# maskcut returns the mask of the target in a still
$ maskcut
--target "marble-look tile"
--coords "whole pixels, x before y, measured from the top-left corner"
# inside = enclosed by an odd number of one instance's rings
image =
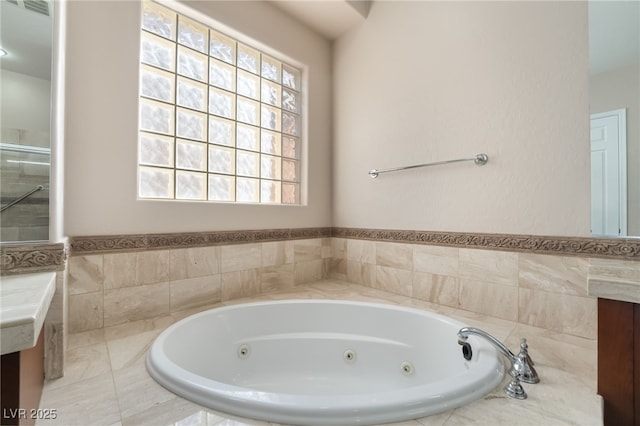
[[[170,286],[168,282],[161,283],[121,288],[104,292],[104,326],[110,326],[131,321],[155,317],[168,314],[170,311]]]
[[[136,253],[108,253],[103,255],[104,281],[104,289],[112,289],[124,287],[136,286]]]
[[[67,365],[65,369],[63,377],[53,380],[47,381],[47,388],[51,390],[111,372],[110,363],[106,343],[102,342],[93,345],[80,347],[68,350],[66,354]]]
[[[71,256],[68,261],[68,294],[77,294],[100,291],[104,290],[103,255],[87,255],[83,256]]]
[[[562,331],[563,313],[562,314],[563,307],[561,295],[547,292],[520,288],[518,291],[518,322],[555,331]]]
[[[295,267],[293,263],[288,263],[277,266],[262,267],[261,271],[260,284],[262,293],[267,293],[273,291],[293,288],[295,284]]]
[[[123,426],[156,426],[160,424],[174,426],[208,426],[219,425],[226,418],[208,411],[202,407],[179,397],[175,397],[153,405],[126,417],[123,416]]]
[[[243,244],[223,246],[221,248],[221,272],[234,272],[262,267],[262,243],[252,243],[250,244]]]
[[[412,297],[452,307],[459,307],[458,299],[459,291],[459,285],[457,277],[420,272],[413,272]]]
[[[580,377],[552,367],[538,366],[538,372],[542,374],[540,383],[533,385],[524,385],[530,398],[537,406],[538,410],[543,409],[545,417],[549,419],[547,424],[568,425],[602,426],[602,398],[594,392],[593,386],[584,386],[583,382]]]
[[[170,281],[214,275],[220,273],[220,247],[198,247],[169,250],[170,260]]]
[[[298,262],[295,263],[295,284],[297,285],[317,281],[323,278],[324,264],[322,258],[317,260]]]
[[[179,311],[217,302],[221,300],[221,283],[220,274],[204,276],[193,278],[183,279],[170,282],[170,312]]]
[[[224,301],[258,295],[260,292],[260,268],[251,269],[225,273],[221,274],[221,300]]]
[[[405,300],[401,300],[395,303],[404,306],[415,309],[418,309],[440,314],[439,309],[442,305],[424,300],[413,298],[406,297]]]
[[[110,426],[116,424],[121,420],[119,407],[111,371],[95,377],[50,390],[45,387],[40,404],[40,408],[56,409],[57,419],[49,420],[38,420],[36,424],[42,426],[54,425],[69,426]]]
[[[375,245],[376,265],[395,268],[398,269],[413,270],[413,244],[397,243],[391,243],[377,242]]]
[[[457,277],[459,273],[459,248],[416,245],[413,252],[413,267],[415,271],[431,273],[431,274],[444,275],[453,277]]]
[[[601,280],[590,277],[588,280],[588,292],[591,297],[602,298],[633,303],[640,304],[640,282],[634,283],[620,282],[614,279],[605,278]]]
[[[69,295],[68,299],[69,303],[68,317],[69,325],[68,329],[70,333],[75,333],[100,328],[104,326],[104,296],[102,291],[99,292],[85,293],[73,295]]]
[[[462,309],[485,314],[512,321],[516,321],[518,317],[518,288],[508,285],[495,284],[467,279],[461,279],[459,283],[460,287],[459,302]]]
[[[169,281],[170,277],[171,257],[173,250],[151,250],[132,253],[112,253],[104,255],[104,274],[105,278],[104,285],[105,290],[108,290]]]
[[[153,318],[134,321],[104,328],[104,338],[106,342],[120,341],[135,336],[137,337],[150,335],[155,336],[175,321],[173,312],[172,314]]]
[[[600,278],[610,278],[619,281],[640,283],[640,261],[633,261],[614,259],[600,259],[594,258],[590,259],[589,268],[589,275]]]
[[[525,333],[534,334],[540,339],[545,339],[549,345],[557,346],[559,344],[565,344],[570,346],[583,353],[589,353],[594,356],[596,355],[597,347],[597,340],[583,337],[570,335],[563,333],[519,323],[514,323],[513,333]],[[561,368],[561,365],[553,364],[554,367]],[[566,362],[571,362],[571,358],[566,358]]]
[[[68,337],[68,345],[67,350],[71,350],[79,347],[88,346],[104,342],[105,338],[105,330],[106,329],[102,328],[95,329],[71,334]]]
[[[411,297],[412,291],[412,272],[407,270],[377,265],[376,268],[376,278],[374,288],[405,296]]]
[[[315,294],[315,298],[332,299],[349,299],[360,294],[360,290],[366,292],[377,291],[359,286],[354,286],[338,280],[327,279],[325,280],[319,281],[301,286],[295,287],[292,292],[281,293],[280,298],[283,299],[289,298],[290,295],[310,291]]]
[[[321,260],[321,279],[324,279],[329,277],[331,268],[332,266],[333,259],[329,258],[324,258],[322,259]],[[336,275],[342,275],[338,273],[338,270],[336,270]],[[343,268],[345,272],[347,270]],[[346,269],[346,263],[345,265],[344,263],[345,267]],[[341,263],[343,262],[337,261]]]
[[[451,410],[446,412],[429,416],[417,419],[417,421],[420,425],[429,426],[444,426],[449,418],[450,418],[452,414]]]
[[[229,301],[223,302],[219,302],[201,306],[194,308],[176,312],[171,312],[171,317],[174,321],[178,321],[183,319],[194,314],[226,305],[234,301]]]
[[[578,387],[587,389],[593,394],[597,393],[597,369],[593,367],[597,365],[597,342],[593,340],[571,336],[561,333],[521,324],[517,324],[509,335],[502,341],[515,353],[519,352],[521,339],[526,338],[529,353],[535,364],[535,368],[540,370],[539,374],[543,374],[542,380],[546,381],[550,379],[548,369],[553,368],[574,376],[574,380],[580,381]]]
[[[588,278],[588,293],[590,296],[599,297],[635,303],[640,303],[640,262],[636,261],[626,261],[614,259],[590,259]]]
[[[568,334],[593,339],[597,339],[597,298],[566,295],[562,295],[563,311],[563,317],[562,332]]]
[[[550,330],[563,332],[567,334],[588,338],[595,339],[597,334],[597,301],[593,298],[558,294],[520,288],[519,293],[519,307],[518,322]]]
[[[347,258],[361,263],[376,264],[376,243],[373,241],[347,239]]]
[[[437,312],[439,313],[461,322],[465,325],[482,329],[502,341],[504,341],[513,331],[516,324],[513,321],[501,319],[489,315],[473,312],[463,310],[445,306],[437,306]]]
[[[534,398],[530,395],[528,399],[522,401],[508,398],[502,392],[502,384],[498,389],[492,392],[480,400],[459,408],[454,411],[451,416],[444,424],[444,426],[459,426],[476,425],[480,426],[499,425],[505,425],[512,424],[515,418],[518,425],[538,426],[545,425],[550,425],[559,426],[567,423],[560,422],[556,419],[546,416],[543,407],[538,398]],[[527,412],[527,416],[522,414]]]
[[[209,411],[202,410],[182,419],[172,424],[172,426],[188,426],[195,425],[209,426],[218,425],[226,419],[227,415],[220,413],[219,414]]]
[[[372,292],[363,291],[362,293],[356,293],[352,295],[347,294],[342,297],[329,297],[332,299],[344,299],[367,303],[394,304],[401,305],[412,299],[402,295],[390,293],[383,290],[372,288],[367,288],[368,290],[372,290]],[[386,296],[380,296],[381,292]]]
[[[302,240],[294,240],[294,261],[296,264],[298,263],[315,261],[321,259],[322,259],[322,239],[306,239]]]
[[[331,256],[335,259],[347,259],[347,254],[348,240],[343,238],[331,238]]]
[[[321,296],[318,296],[317,292],[311,289],[307,288],[307,284],[303,286],[299,286],[303,289],[299,290],[296,286],[293,291],[285,290],[280,290],[269,293],[262,294],[258,297],[252,298],[238,299],[222,303],[225,305],[235,304],[256,301],[268,301],[281,300],[290,298],[295,299],[310,299],[325,298]]]
[[[44,369],[45,379],[55,379],[63,376],[64,372],[64,367],[66,355],[65,344],[67,333],[64,332],[64,326],[62,322],[56,322],[45,320],[43,327],[43,331],[45,334],[45,348]]]
[[[276,242],[268,242],[262,243],[262,266],[265,267],[279,266],[289,264],[293,264],[294,260],[294,241],[278,241]]]
[[[175,322],[175,319],[171,316],[165,316],[153,319],[136,321],[129,323],[111,327],[105,328],[105,337],[110,356],[111,367],[114,372],[136,366],[144,367],[145,360],[147,352],[154,340],[162,331]]]
[[[321,258],[324,259],[330,259],[333,255],[333,245],[332,238],[321,238]]]
[[[333,258],[329,259],[324,259],[326,267],[326,271],[323,271],[323,277],[329,277],[335,279],[339,279],[345,281],[347,280],[347,270],[348,260],[345,258]]]
[[[147,251],[136,253],[136,285],[152,284],[169,281],[170,277],[170,266],[171,250],[150,250],[152,251]]]
[[[481,280],[489,283],[516,286],[518,281],[518,253],[476,249],[459,249],[459,270],[460,278],[468,280]]]
[[[65,354],[67,346],[68,326],[68,294],[67,275],[63,270],[56,273],[54,294],[44,320],[43,326],[45,343],[45,365],[44,369],[46,378],[51,379],[61,377],[64,372]]]
[[[114,371],[113,375],[119,402],[120,410],[123,420],[123,424],[131,424],[126,421],[127,417],[143,412],[147,409],[176,398],[174,394],[157,383],[148,373],[143,363],[138,363],[131,366]]]
[[[518,257],[519,277],[518,282],[520,287],[557,293],[587,296],[587,281],[588,259],[576,257],[541,255],[525,253],[520,253]]]
[[[347,281],[351,283],[362,285],[369,287],[374,287],[376,280],[376,268],[375,264],[361,262],[349,259],[347,262]]]

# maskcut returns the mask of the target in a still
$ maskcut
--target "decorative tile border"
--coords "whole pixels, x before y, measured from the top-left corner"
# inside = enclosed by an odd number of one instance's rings
[[[17,273],[44,272],[45,271],[60,271],[64,270],[66,258],[66,252],[64,243],[57,244],[19,245],[4,245],[0,246],[0,274],[5,275]]]
[[[396,230],[386,230],[351,228],[334,228],[331,229],[333,237],[419,244],[426,244],[446,246],[536,253],[543,254],[568,255],[603,258],[614,258],[640,261],[640,239],[628,238],[624,239],[548,236],[497,234],[490,234]]]
[[[322,227],[314,228],[232,231],[218,231],[198,233],[144,234],[126,235],[69,237],[69,255],[95,253],[180,248],[300,239],[333,237],[391,242],[512,251],[557,255],[569,255],[599,258],[612,258],[640,261],[640,239],[616,239],[497,234],[489,234],[370,229],[357,228]],[[67,254],[64,244],[43,244],[39,245],[0,245],[1,264],[1,274],[63,270]]]
[[[121,235],[111,236],[94,236],[70,237],[70,246],[71,254],[88,254],[102,252],[147,250],[194,247],[201,246],[222,245],[299,239],[331,237],[331,227],[323,228],[309,228],[262,230],[230,231],[223,231],[188,233],[154,234]]]

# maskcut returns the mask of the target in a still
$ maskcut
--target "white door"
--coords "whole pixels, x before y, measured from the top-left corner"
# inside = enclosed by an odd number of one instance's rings
[[[605,113],[591,115],[591,235],[612,236],[626,236],[626,110],[622,109]]]

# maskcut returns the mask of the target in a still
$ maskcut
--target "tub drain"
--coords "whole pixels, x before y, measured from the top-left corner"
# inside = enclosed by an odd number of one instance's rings
[[[349,350],[351,349],[347,350],[346,350],[343,355],[343,358],[346,363],[351,363],[355,362],[356,358],[356,352],[353,350]]]
[[[248,358],[248,357],[250,353],[250,349],[249,345],[245,344],[243,344],[239,346],[237,352],[239,358],[244,359]]]
[[[409,362],[406,361],[401,364],[401,370],[403,374],[408,376],[413,374],[414,370],[414,369],[413,365]]]

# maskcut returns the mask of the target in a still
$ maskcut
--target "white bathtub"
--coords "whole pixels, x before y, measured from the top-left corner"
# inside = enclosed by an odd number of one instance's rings
[[[170,326],[154,342],[147,355],[147,368],[151,376],[165,388],[196,403],[231,414],[278,423],[309,425],[377,424],[418,418],[455,408],[480,398],[497,386],[503,378],[504,368],[497,352],[487,343],[473,336],[469,338],[474,356],[467,362],[463,357],[456,333],[464,324],[430,312],[382,304],[327,300],[288,300],[227,306],[196,314]]]

